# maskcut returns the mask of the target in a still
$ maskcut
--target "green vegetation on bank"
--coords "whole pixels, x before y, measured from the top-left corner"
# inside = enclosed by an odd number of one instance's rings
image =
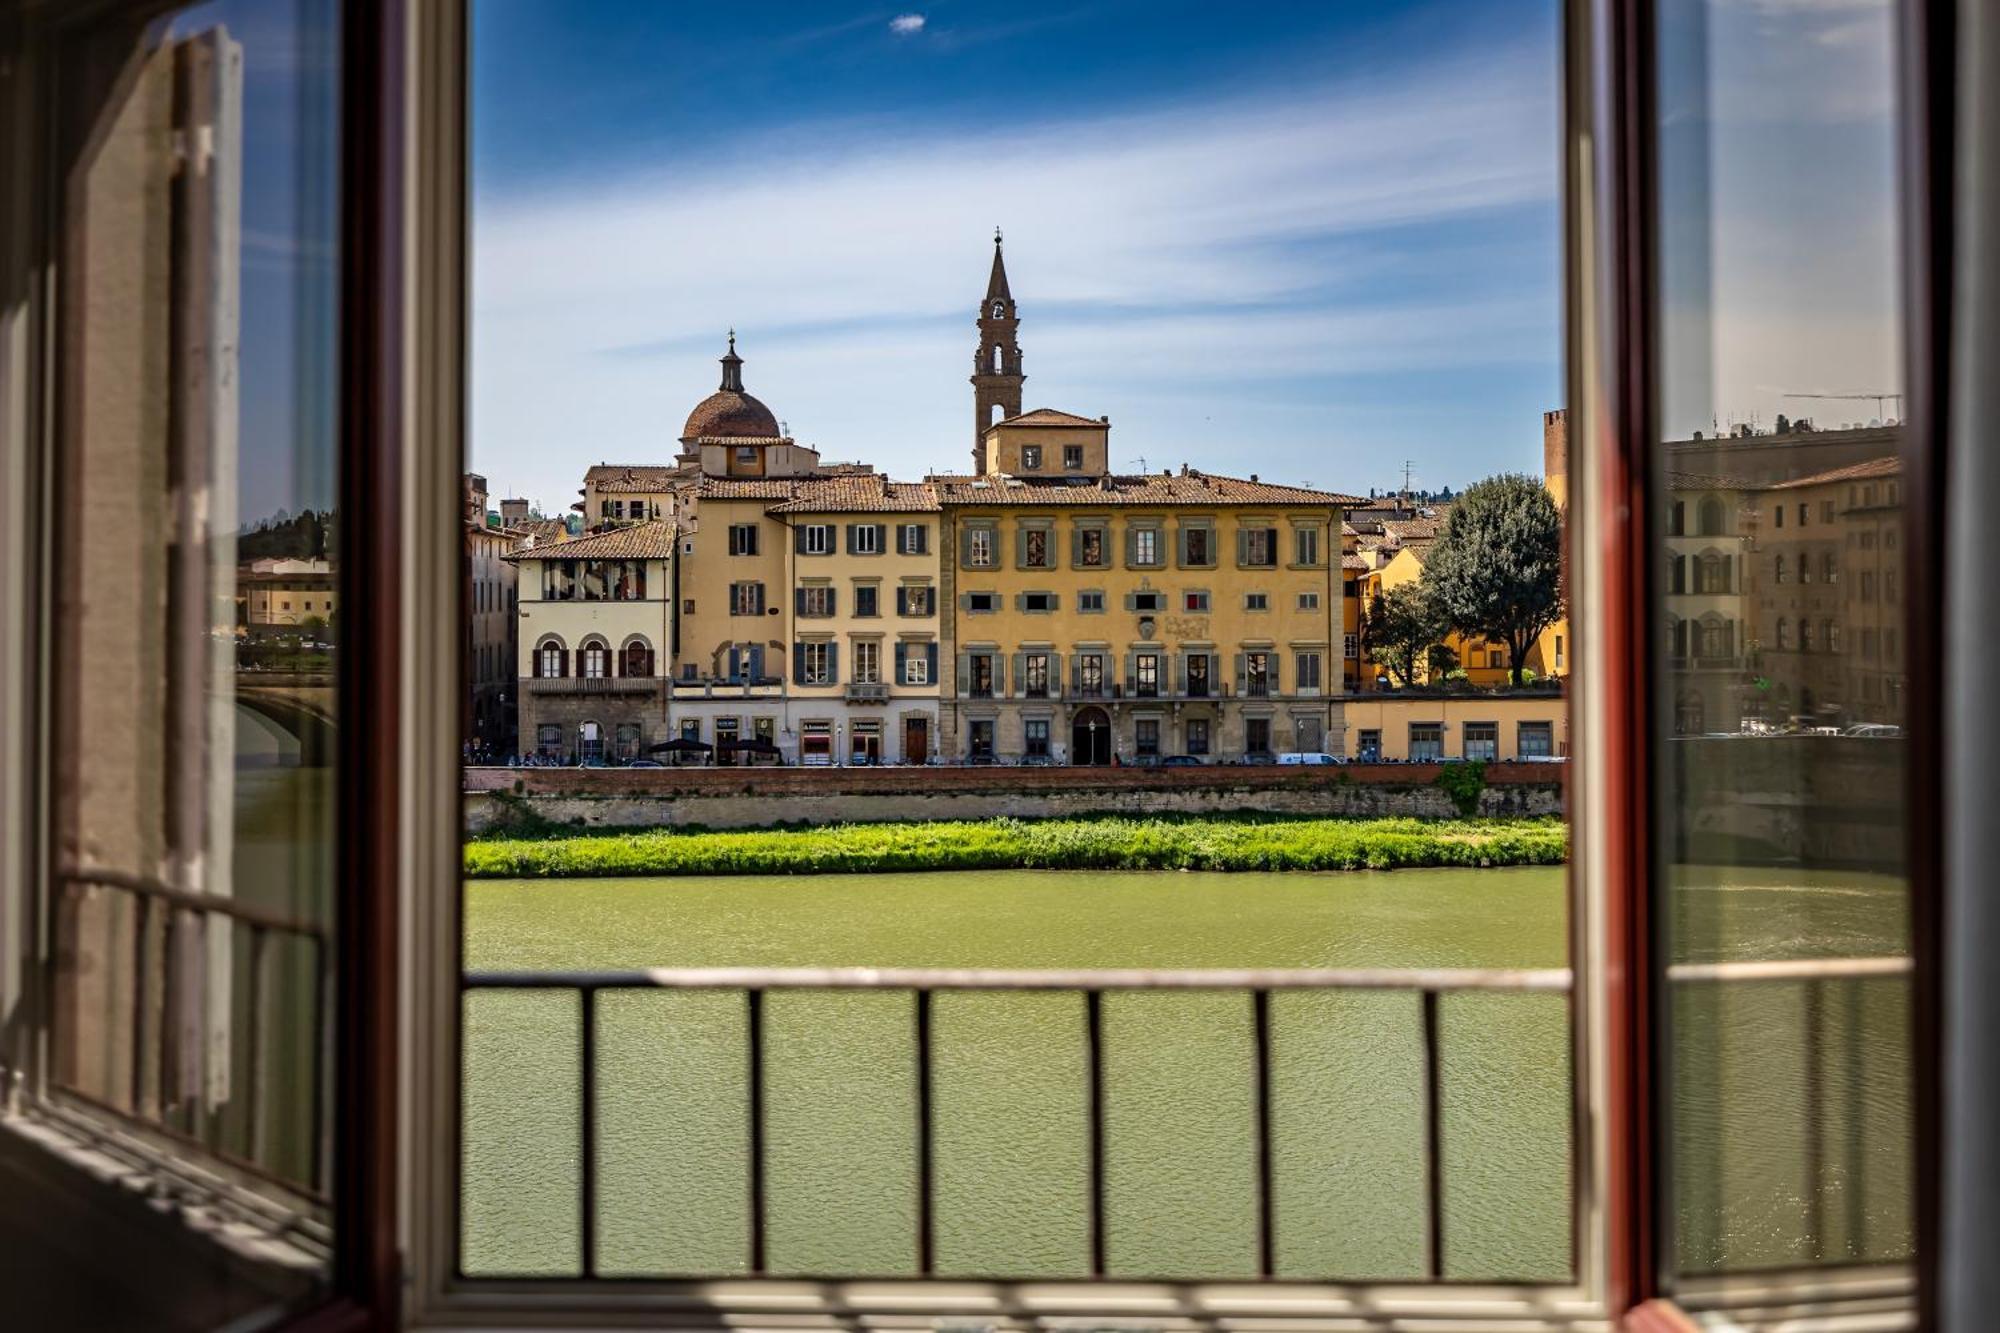
[[[1567,829],[1560,818],[1430,821],[1409,818],[1360,819],[1104,818],[879,823],[752,831],[649,830],[643,832],[474,840],[464,847],[468,878],[556,878],[613,876],[849,873],[989,869],[1054,869],[1251,871],[1558,864],[1567,858]]]

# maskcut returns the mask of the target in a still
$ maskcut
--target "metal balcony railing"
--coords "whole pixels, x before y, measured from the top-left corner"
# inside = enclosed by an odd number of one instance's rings
[[[881,683],[865,683],[849,682],[845,688],[844,697],[848,702],[863,703],[885,703],[888,698],[888,685]]]
[[[49,1090],[91,1112],[131,1125],[265,1185],[281,1187],[284,1197],[329,1207],[324,1086],[331,1036],[331,932],[327,927],[221,897],[192,893],[122,872],[84,868],[57,874],[63,912],[59,932],[65,947],[82,953],[101,945],[105,968],[127,973],[126,1013],[88,1019],[91,1026],[66,1032],[59,1011],[50,1035],[70,1055],[53,1059]],[[296,939],[307,951],[307,976],[292,976],[294,992],[303,992],[307,1031],[306,1070],[272,1068],[273,1060],[295,1049],[271,1028],[284,1005],[277,988],[288,969],[274,954],[277,939]],[[248,997],[238,1013],[215,1011],[215,969],[238,954],[237,942],[247,943],[248,984],[230,988]],[[309,1087],[309,1125],[287,1125],[283,1109],[271,1110],[288,1083]],[[217,1033],[226,1034],[220,1052],[243,1050],[241,1065],[216,1071]],[[85,1087],[77,1074],[85,1059],[109,1086]],[[108,906],[122,898],[131,910],[105,913],[84,924],[93,902]],[[230,1087],[228,1117],[210,1099],[217,1084]]]
[[[660,677],[578,676],[560,677],[532,677],[527,682],[529,692],[540,695],[606,695],[651,693],[662,681]]]
[[[747,1136],[748,1264],[750,1276],[769,1276],[766,1259],[767,1199],[765,997],[771,991],[828,990],[909,992],[917,1088],[912,1133],[917,1161],[915,1236],[919,1272],[934,1275],[937,1130],[934,1112],[933,996],[940,991],[1074,992],[1082,997],[1090,1276],[1106,1277],[1106,1115],[1103,998],[1108,992],[1213,991],[1246,993],[1252,1001],[1253,1124],[1258,1281],[1277,1280],[1274,1237],[1272,995],[1278,991],[1409,991],[1418,995],[1423,1075],[1422,1134],[1425,1177],[1426,1280],[1441,1281],[1446,1270],[1439,995],[1467,992],[1569,994],[1573,981],[1568,969],[1324,969],[1177,971],[880,969],[858,968],[666,968],[608,971],[477,971],[464,974],[461,985],[467,991],[563,990],[579,994],[579,1213],[583,1278],[598,1276],[599,1124],[598,996],[605,991],[664,990],[741,991],[746,997],[744,1020],[748,1059]]]

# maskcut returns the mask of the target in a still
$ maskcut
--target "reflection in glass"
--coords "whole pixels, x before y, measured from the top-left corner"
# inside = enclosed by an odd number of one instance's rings
[[[1668,729],[1665,817],[1674,1263],[1684,1275],[1907,1259],[1913,1243],[1905,831],[1901,580],[1901,357],[1897,261],[1893,5],[1880,3],[1754,5],[1712,0],[1670,0],[1660,6],[1661,550],[1662,725]],[[1733,965],[1815,962],[1776,972]]]
[[[283,4],[203,4],[141,29],[100,24],[65,65],[59,128],[56,462],[49,526],[53,555],[51,922],[54,961],[46,1085],[52,1103],[148,1146],[164,1175],[209,1181],[203,1204],[248,1227],[281,1277],[253,1282],[217,1299],[239,1316],[311,1294],[323,1276],[328,1238],[336,654],[341,617],[334,487],[335,6],[315,0]]]

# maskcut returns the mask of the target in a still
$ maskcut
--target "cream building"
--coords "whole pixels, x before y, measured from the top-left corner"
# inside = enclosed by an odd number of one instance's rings
[[[549,546],[530,546],[507,555],[519,574],[518,676],[520,752],[573,762],[620,762],[641,756],[670,737],[664,666],[673,631],[673,573],[676,530],[671,522],[655,521],[590,535]]]
[[[1528,761],[1555,759],[1569,754],[1567,706],[1563,694],[1553,686],[1498,692],[1461,693],[1423,690],[1371,693],[1342,701],[1351,758],[1361,762],[1421,762],[1447,760]]]

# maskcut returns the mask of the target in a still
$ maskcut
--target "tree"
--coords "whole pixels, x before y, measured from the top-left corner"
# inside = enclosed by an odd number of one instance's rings
[[[1430,652],[1449,627],[1436,601],[1423,582],[1411,582],[1395,587],[1386,594],[1378,593],[1371,601],[1362,627],[1371,660],[1386,670],[1402,687],[1418,684],[1419,673]]]
[[[1469,486],[1454,506],[1426,561],[1425,578],[1448,625],[1465,635],[1503,642],[1509,654],[1509,681],[1519,685],[1528,654],[1540,635],[1563,615],[1562,560],[1562,515],[1539,480],[1516,474],[1502,474]]]

